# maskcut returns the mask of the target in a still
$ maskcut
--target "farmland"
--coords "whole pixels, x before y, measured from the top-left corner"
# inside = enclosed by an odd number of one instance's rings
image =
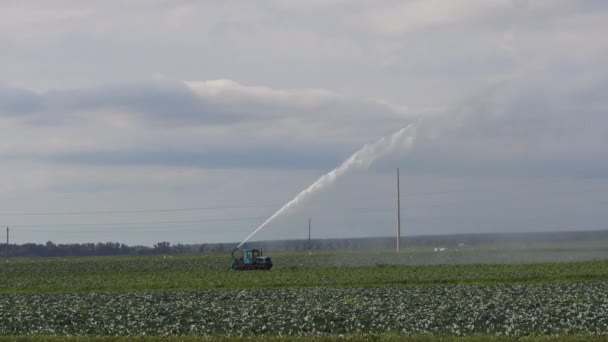
[[[533,250],[500,249],[438,253],[411,251],[397,255],[391,252],[337,252],[272,254],[276,267],[270,272],[227,272],[227,256],[179,256],[43,259],[16,259],[0,265],[0,335],[11,336],[117,335],[226,336],[364,336],[387,339],[405,334],[411,336],[517,336],[536,335],[585,336],[589,334],[605,336],[608,332],[608,255],[597,246],[586,253],[553,248]],[[530,264],[517,261],[558,252],[565,259],[576,255],[575,262],[541,262]]]
[[[193,334],[198,335],[228,334],[233,335],[279,334],[288,335],[375,333],[391,332],[417,334],[441,334],[458,335],[479,333],[509,335],[576,333],[584,332],[599,333],[608,331],[608,281],[572,284],[514,285],[404,287],[396,288],[307,288],[291,289],[175,291],[116,293],[20,295],[0,297],[0,306],[5,308],[0,316],[1,334],[42,334],[85,335]]]
[[[608,260],[600,260],[608,256],[608,247],[598,248],[582,253],[580,248],[555,251],[544,249],[531,250],[507,249],[472,251],[450,251],[443,253],[435,253],[417,250],[396,255],[392,252],[327,252],[311,254],[301,253],[273,254],[276,266],[271,272],[249,272],[241,273],[227,272],[228,255],[198,256],[113,257],[108,258],[17,259],[8,263],[0,263],[0,294],[30,293],[171,290],[229,289],[303,287],[403,286],[426,285],[542,283],[602,280],[608,279]],[[560,260],[577,256],[574,262],[524,264],[517,261],[538,259],[555,254],[554,258]]]

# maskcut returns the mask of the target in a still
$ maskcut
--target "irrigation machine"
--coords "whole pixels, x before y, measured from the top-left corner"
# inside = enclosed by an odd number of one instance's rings
[[[268,256],[264,256],[261,249],[242,249],[242,255],[235,256],[235,253],[240,249],[237,247],[232,251],[231,256],[231,265],[229,269],[232,269],[236,271],[255,270],[270,270],[273,265],[271,258]]]

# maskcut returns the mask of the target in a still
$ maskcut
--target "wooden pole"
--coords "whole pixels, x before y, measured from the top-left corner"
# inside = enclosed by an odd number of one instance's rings
[[[396,248],[396,252],[399,253],[400,251],[401,225],[400,208],[400,185],[399,168],[397,168],[397,229]]]
[[[311,238],[311,218],[309,218],[308,223],[308,243],[309,251],[313,250],[312,249]]]
[[[6,229],[6,252],[5,250],[6,256],[6,262],[8,262],[9,256],[9,226],[7,226]]]

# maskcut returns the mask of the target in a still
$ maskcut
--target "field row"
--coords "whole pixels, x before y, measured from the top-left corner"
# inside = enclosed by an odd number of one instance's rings
[[[331,342],[335,341],[348,342],[400,342],[404,341],[403,335],[391,333],[383,334],[324,335],[293,336],[279,335],[274,336],[268,335],[236,336],[208,335],[203,336],[187,335],[154,336],[150,335],[110,336],[89,336],[39,335],[0,336],[0,342],[124,342],[232,342],[284,342],[288,341],[307,342]],[[528,342],[536,341],[541,342],[603,342],[608,340],[608,335],[579,334],[575,335],[540,335],[518,336],[473,335],[469,336],[438,335],[426,335],[408,335],[406,340],[410,342]]]
[[[155,257],[60,259],[27,261],[23,260],[0,264],[0,293],[12,294],[21,293],[35,293],[171,290],[230,289],[299,287],[346,287],[424,285],[527,283],[597,281],[608,280],[608,262],[557,263],[553,264],[472,265],[403,265],[381,264],[369,266],[333,266],[331,259],[339,257],[331,255],[285,255],[274,258],[276,266],[271,272],[239,272],[227,271],[227,257],[196,256],[171,258]],[[350,257],[356,265],[358,259],[366,259],[367,255],[354,255]],[[299,260],[305,260],[306,265],[300,265]],[[340,258],[348,257],[342,254]]]
[[[311,288],[145,292],[0,295],[0,335],[54,334],[87,335],[161,335],[168,334],[205,335],[221,334],[238,335],[298,335],[378,333],[471,335],[476,334],[508,335],[589,333],[596,334],[608,334],[608,281],[597,282],[530,285],[479,285],[412,287],[352,288]]]

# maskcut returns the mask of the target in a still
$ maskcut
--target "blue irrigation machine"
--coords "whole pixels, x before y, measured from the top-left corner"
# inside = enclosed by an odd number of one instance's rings
[[[235,256],[235,252],[236,252],[240,249],[237,247],[232,251],[231,256],[231,265],[230,269],[238,271],[249,270],[270,270],[273,265],[271,258],[268,256],[263,256],[261,249],[242,249],[242,255],[238,256]]]

